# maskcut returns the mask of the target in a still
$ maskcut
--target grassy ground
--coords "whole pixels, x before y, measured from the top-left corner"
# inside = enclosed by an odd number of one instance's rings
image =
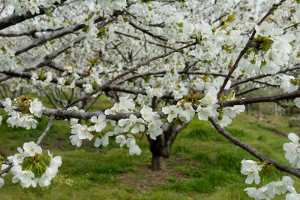
[[[248,153],[232,144],[214,130],[208,122],[204,122],[194,119],[190,125],[180,133],[173,147],[172,156],[168,161],[168,171],[151,172],[149,168],[151,160],[151,155],[148,149],[148,144],[145,138],[139,143],[143,153],[139,156],[129,156],[127,147],[120,148],[112,139],[109,146],[105,148],[93,148],[93,142],[84,142],[82,147],[78,149],[72,146],[69,141],[70,129],[67,121],[56,121],[48,134],[42,143],[43,151],[48,149],[56,155],[62,156],[63,165],[59,168],[59,173],[50,186],[45,188],[34,188],[22,189],[19,184],[11,184],[11,174],[4,176],[5,184],[1,189],[1,199],[46,199],[151,199],[226,199],[249,199],[243,189],[250,186],[244,183],[246,176],[240,175],[240,164],[242,159],[256,159]],[[290,166],[288,162],[284,157],[283,144],[289,141],[286,136],[291,132],[299,133],[299,127],[288,128],[288,119],[268,116],[264,117],[263,121],[258,121],[257,117],[250,115],[242,114],[235,118],[232,124],[227,129],[234,136],[247,143],[267,157]],[[4,124],[0,126],[0,154],[7,156],[17,153],[16,148],[26,142],[35,141],[42,132],[47,123],[47,117],[43,117],[36,130],[9,128]],[[300,189],[300,182],[296,180],[295,187]],[[276,199],[285,199],[282,195]]]

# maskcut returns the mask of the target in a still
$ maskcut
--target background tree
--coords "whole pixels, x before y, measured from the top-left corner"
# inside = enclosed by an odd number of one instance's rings
[[[298,1],[266,1],[258,6],[254,1],[243,0],[239,1],[199,1],[193,0],[177,1],[109,0],[99,1],[95,0],[54,1],[2,1],[0,24],[1,57],[0,70],[0,93],[3,99],[0,104],[6,113],[3,117],[10,126],[20,126],[28,129],[35,128],[37,122],[32,115],[39,118],[43,115],[50,116],[47,128],[36,143],[26,143],[19,153],[24,156],[21,160],[11,157],[4,164],[2,174],[13,168],[16,177],[14,181],[20,180],[22,186],[27,187],[35,184],[30,180],[22,181],[21,175],[24,160],[31,160],[34,164],[45,158],[39,157],[41,151],[38,146],[49,130],[53,121],[57,119],[69,119],[72,131],[70,138],[73,145],[80,147],[82,140],[95,138],[95,147],[108,145],[110,136],[116,135],[116,142],[129,147],[129,154],[140,154],[140,150],[135,139],[147,135],[152,155],[152,170],[166,169],[165,161],[170,155],[174,141],[179,132],[186,127],[197,111],[199,120],[209,120],[218,132],[262,161],[266,161],[279,169],[300,177],[300,173],[295,169],[280,164],[265,157],[233,136],[224,129],[238,113],[243,112],[246,104],[265,102],[273,102],[285,108],[280,100],[293,99],[296,106],[300,107],[299,80],[297,76],[299,65]],[[242,95],[266,86],[281,87],[284,93],[273,96],[240,99]],[[94,112],[87,112],[102,95],[106,97],[113,103],[112,107]],[[43,107],[40,101],[27,95],[32,93],[47,97],[53,107]],[[34,182],[43,186],[49,184],[53,173],[46,174],[46,168],[41,167],[45,175]],[[114,131],[105,131],[108,121],[114,127]],[[60,162],[52,164],[54,171],[60,166]],[[18,171],[16,166],[22,166]],[[49,162],[53,160],[50,155]]]

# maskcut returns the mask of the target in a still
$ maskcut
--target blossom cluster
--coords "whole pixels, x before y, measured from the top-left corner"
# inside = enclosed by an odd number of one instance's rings
[[[258,183],[259,185],[260,181],[259,171],[261,171],[264,165],[260,164],[257,162],[250,160],[242,160],[242,165],[241,172],[243,175],[247,175],[247,178],[245,182],[248,184],[251,184],[254,180],[257,185]]]
[[[16,183],[20,181],[20,186],[27,188],[31,186],[36,187],[38,183],[41,187],[45,187],[51,184],[51,180],[55,177],[58,172],[58,167],[60,167],[62,163],[60,155],[53,158],[52,154],[48,151],[48,158],[42,154],[42,148],[32,141],[28,143],[24,143],[22,150],[19,146],[17,149],[20,152],[12,156],[8,157],[9,162],[13,165],[10,171],[13,175],[12,182]],[[10,166],[6,164],[2,164],[1,170],[5,169]],[[0,178],[0,188],[4,184],[4,180]],[[5,176],[6,174],[1,175]]]
[[[115,115],[117,113],[129,113],[133,111],[135,107],[135,105],[133,99],[129,99],[130,95],[128,95],[124,97],[120,97],[120,101],[119,103],[115,103],[112,108],[105,110],[105,115],[109,115],[110,114]]]
[[[259,188],[252,187],[248,188],[245,189],[249,197],[257,199],[265,199],[269,200],[275,197],[276,193],[278,195],[284,194],[288,191],[291,192],[287,194],[286,197],[287,200],[298,199],[300,196],[299,194],[297,194],[293,186],[294,182],[292,178],[288,176],[283,176],[281,181],[274,181],[267,184]]]
[[[149,107],[144,106],[141,110],[140,112],[141,112],[142,117],[147,124],[148,133],[147,131],[146,134],[149,134],[150,138],[156,140],[156,137],[162,134],[163,132],[162,128],[161,127],[162,124],[160,115],[153,111],[153,109]]]
[[[177,103],[179,104],[175,105],[167,106],[162,108],[163,113],[168,115],[167,120],[171,123],[175,118],[179,117],[180,120],[186,123],[190,122],[193,118],[195,114],[195,111],[193,107],[192,103],[188,102],[184,102],[183,106],[184,108],[184,110],[180,104],[180,102]]]
[[[78,119],[73,118],[70,120],[71,130],[71,135],[70,137],[72,145],[80,147],[82,143],[82,140],[87,139],[91,140],[95,137],[95,142],[94,146],[98,147],[102,144],[103,146],[107,146],[109,142],[109,137],[112,136],[117,135],[116,139],[116,143],[119,143],[121,148],[126,142],[129,149],[129,154],[135,154],[139,155],[141,151],[136,142],[134,135],[138,133],[144,133],[149,135],[153,139],[162,134],[161,124],[162,126],[160,115],[152,111],[152,108],[144,106],[141,110],[141,114],[142,118],[137,118],[134,114],[130,114],[129,118],[125,119],[120,119],[117,124],[115,121],[106,119],[106,115],[110,114],[115,115],[118,113],[133,113],[135,106],[133,99],[129,99],[129,95],[125,97],[121,97],[119,103],[115,103],[113,107],[105,111],[105,115],[101,114],[98,116],[93,116],[90,121],[91,121],[91,125],[89,127],[86,125],[82,125],[78,123]],[[102,133],[103,129],[107,126],[108,121],[114,127],[114,131],[111,131],[104,134]],[[76,108],[72,108],[73,111]]]
[[[300,169],[300,152],[299,137],[294,133],[290,133],[288,136],[288,137],[292,142],[284,144],[283,148],[286,152],[285,154],[285,158],[293,165],[291,166],[296,166],[296,168]]]
[[[297,85],[292,84],[291,81],[291,80],[295,79],[295,77],[290,75],[287,75],[283,74],[283,75],[279,77],[282,79],[282,84],[281,82],[280,88],[282,88],[284,92],[286,92],[290,93],[295,91],[298,90],[299,86]]]
[[[52,80],[52,72],[48,71],[50,72],[43,73],[43,71],[39,78],[39,75],[35,73],[32,73],[32,78],[31,76],[32,84],[34,85],[38,85],[44,88],[45,87],[49,85],[49,84]]]
[[[8,118],[6,122],[11,126],[14,127],[23,127],[27,129],[31,129],[31,128],[35,129],[37,125],[37,121],[33,118],[33,116],[26,113],[19,112],[14,109],[17,109],[19,105],[19,101],[16,100],[18,99],[14,99],[14,101],[12,101],[8,98],[6,98],[3,104],[4,106],[4,110],[7,112]],[[44,108],[41,102],[37,100],[39,99],[36,99],[32,100],[28,100],[29,105],[28,110],[30,113],[40,118],[42,115],[42,110],[44,110]],[[26,110],[24,107],[22,108]]]
[[[218,120],[219,124],[223,127],[225,127],[232,122],[231,118],[233,118],[238,114],[245,111],[245,106],[243,105],[236,105],[232,107],[219,108],[221,107],[216,103],[218,102],[217,95],[219,91],[219,87],[221,82],[216,79],[214,85],[215,87],[211,86],[208,88],[206,93],[204,97],[199,101],[200,103],[196,111],[198,115],[199,120],[208,120],[209,117],[216,117]],[[226,98],[228,100],[233,100],[235,99],[235,95],[230,96],[229,94]],[[229,83],[226,87],[230,87]]]
[[[0,72],[4,71],[13,70],[16,68],[17,64],[17,62],[15,58],[15,52],[13,50],[6,48],[2,47],[1,49],[0,47],[0,61],[1,59],[0,68]]]
[[[293,84],[292,81],[295,80],[295,77],[291,75],[285,75],[285,74],[279,77],[283,80],[282,81],[280,85],[280,88],[283,89],[284,92],[288,92],[289,93],[297,91],[299,87],[299,84]],[[300,98],[296,98],[294,101],[295,105],[299,108],[300,108]]]
[[[292,47],[290,43],[295,39],[294,34],[283,34],[284,30],[281,28],[275,28],[273,22],[269,23],[265,21],[260,25],[256,25],[255,29],[257,32],[257,37],[256,41],[261,44],[260,49],[264,53],[262,57],[259,57],[256,53],[255,48],[250,51],[244,58],[241,62],[241,67],[249,73],[256,72],[256,73],[261,72],[265,74],[276,74],[280,70],[280,66],[286,64],[289,60],[289,54],[292,53]]]
[[[43,6],[48,7],[52,5],[57,2],[61,2],[61,0],[29,0],[24,2],[18,1],[11,1],[7,4],[13,6],[17,13],[21,15],[22,14],[27,13],[25,12],[29,11],[33,14],[37,13],[38,15],[40,12],[40,8],[38,7]]]

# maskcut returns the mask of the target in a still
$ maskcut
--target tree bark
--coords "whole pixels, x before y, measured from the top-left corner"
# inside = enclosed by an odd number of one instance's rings
[[[151,167],[152,171],[164,170],[168,169],[166,167],[166,159],[167,159],[166,157],[153,154],[152,155]]]
[[[177,124],[173,123],[169,124],[166,123],[162,125],[163,133],[154,140],[149,137],[149,135],[147,135],[147,136],[149,143],[149,147],[152,154],[151,170],[155,171],[160,170],[164,170],[167,168],[166,163],[167,158],[169,158],[171,154],[172,146],[178,134],[183,128],[187,126],[187,124],[184,124],[183,127]]]

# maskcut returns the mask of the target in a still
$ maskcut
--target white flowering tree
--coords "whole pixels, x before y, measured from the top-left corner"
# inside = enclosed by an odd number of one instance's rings
[[[152,170],[165,169],[165,160],[169,157],[177,134],[188,125],[195,115],[201,120],[209,120],[218,132],[259,159],[262,163],[247,160],[243,160],[241,173],[248,176],[245,183],[260,182],[259,171],[270,165],[300,178],[300,173],[297,169],[282,165],[262,155],[250,146],[234,137],[224,129],[237,114],[243,112],[246,104],[266,102],[273,102],[285,108],[290,105],[281,104],[282,100],[293,99],[293,106],[300,107],[299,79],[296,74],[300,67],[300,44],[298,26],[300,19],[299,0],[282,0],[266,1],[257,6],[256,1],[246,0],[231,1],[221,0],[48,0],[4,1],[0,2],[0,96],[0,107],[4,109],[1,121],[5,120],[8,125],[13,127],[36,128],[37,121],[42,115],[49,116],[48,126],[35,143],[31,141],[18,148],[18,153],[3,160],[0,175],[4,175],[10,171],[14,176],[12,182],[20,181],[21,187],[47,186],[58,171],[58,167],[62,164],[60,156],[53,157],[48,151],[48,156],[43,155],[40,143],[49,131],[54,120],[68,119],[71,127],[70,140],[73,145],[80,147],[83,139],[94,140],[95,147],[106,146],[111,136],[115,136],[115,140],[121,147],[125,145],[129,148],[129,154],[139,155],[141,151],[136,140],[146,134],[152,153]],[[291,177],[283,177],[282,181],[272,182],[261,188],[247,188],[248,196],[258,199],[267,199],[288,191],[287,199],[300,199],[294,188]],[[291,143],[285,144],[286,157],[294,167],[300,168],[299,141],[298,135],[290,134]],[[282,93],[275,96],[265,96],[243,99],[242,95],[267,86],[282,88]],[[87,111],[104,95],[113,103],[111,107],[94,112]],[[28,93],[35,93],[52,103],[52,107],[44,107],[41,99],[31,97]],[[0,177],[0,187],[5,183]]]

